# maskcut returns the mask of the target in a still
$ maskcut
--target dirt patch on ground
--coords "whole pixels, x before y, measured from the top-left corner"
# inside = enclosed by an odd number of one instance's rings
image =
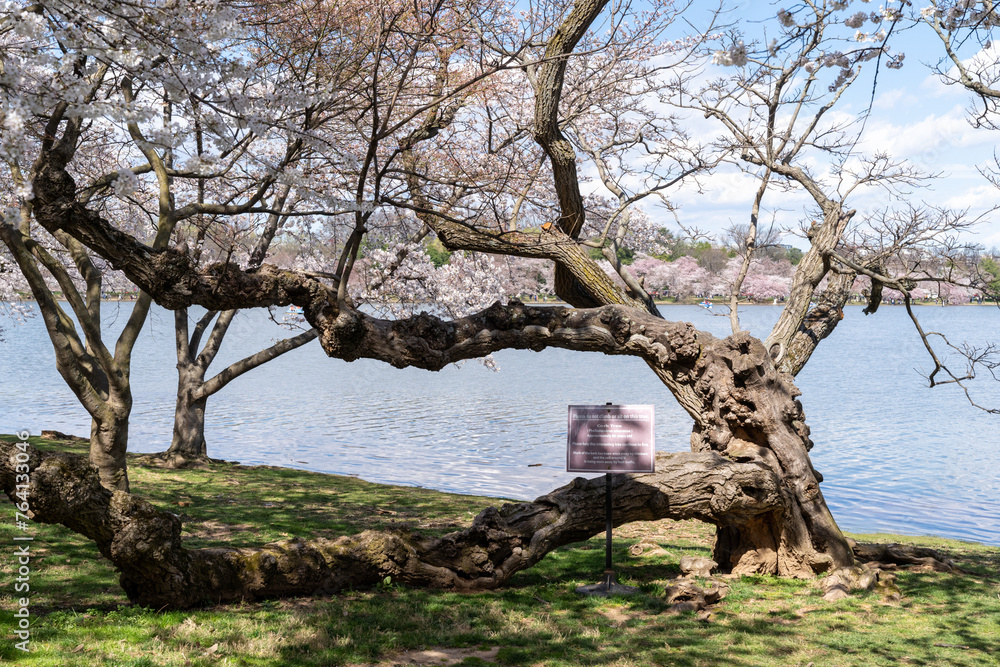
[[[500,647],[495,647],[487,650],[464,648],[435,648],[402,652],[386,660],[376,663],[372,667],[389,667],[403,665],[420,665],[433,666],[458,664],[469,658],[477,658],[487,663],[495,662]]]
[[[624,626],[629,622],[635,619],[645,617],[649,618],[650,614],[640,611],[633,611],[615,606],[599,609],[598,612],[610,622],[611,627],[620,628]]]
[[[183,527],[184,537],[192,537],[206,539],[221,539],[229,537],[234,533],[239,532],[251,531],[255,529],[251,524],[226,524],[212,520],[208,520],[201,522],[185,522]]]
[[[633,522],[615,528],[615,538],[640,539],[649,543],[662,542],[675,544],[679,542],[687,541],[710,548],[714,541],[714,526],[694,520],[677,521],[667,519],[659,521],[643,522]]]

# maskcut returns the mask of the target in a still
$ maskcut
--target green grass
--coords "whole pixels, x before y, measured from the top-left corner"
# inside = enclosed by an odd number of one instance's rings
[[[13,547],[0,549],[4,596],[0,602],[0,658],[30,665],[158,666],[163,665],[335,665],[406,664],[424,659],[432,649],[460,664],[551,665],[970,665],[997,664],[1000,641],[1000,548],[933,538],[853,536],[857,539],[906,542],[939,548],[963,569],[963,573],[899,572],[903,601],[890,604],[871,592],[833,603],[824,602],[816,582],[749,577],[731,581],[731,593],[708,614],[671,614],[662,594],[684,555],[708,555],[711,529],[695,522],[632,523],[615,531],[615,559],[621,582],[639,586],[643,594],[629,598],[584,598],[575,593],[576,586],[597,581],[604,564],[602,538],[557,550],[532,569],[517,575],[506,589],[475,594],[410,589],[389,583],[371,591],[349,591],[330,598],[276,600],[169,613],[132,607],[122,594],[112,567],[88,541],[59,526],[35,525],[31,582],[32,652],[26,656],[13,648]],[[266,467],[213,464],[210,468],[179,471],[146,466],[134,458],[130,470],[134,492],[184,517],[186,542],[193,548],[219,544],[254,545],[291,536],[332,537],[364,530],[403,527],[429,534],[444,534],[469,523],[478,511],[498,500],[372,484],[353,478]],[[0,543],[14,545],[13,506],[4,498],[0,506],[9,519],[0,522]],[[84,451],[80,446],[31,439],[34,445]],[[631,555],[628,547],[642,542],[642,555]]]

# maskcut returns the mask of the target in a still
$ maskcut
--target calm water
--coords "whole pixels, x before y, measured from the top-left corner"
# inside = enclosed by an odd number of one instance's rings
[[[456,492],[531,499],[567,482],[574,476],[564,472],[567,404],[614,403],[655,404],[657,450],[687,451],[690,421],[642,361],[552,349],[541,353],[510,351],[497,354],[499,373],[473,362],[434,373],[412,369],[398,370],[374,361],[343,362],[326,358],[315,341],[236,380],[209,401],[207,436],[211,456],[254,464],[271,464],[360,476],[374,481],[421,486]],[[852,531],[940,535],[1000,544],[1000,418],[972,408],[954,387],[928,389],[919,372],[929,364],[902,308],[885,307],[869,318],[853,306],[834,334],[822,343],[797,381],[814,441],[813,462],[826,478],[822,488],[842,528]],[[54,368],[54,355],[39,316],[20,327],[8,327],[0,351],[0,431],[53,429],[81,435],[89,434],[89,419]],[[136,348],[132,382],[135,402],[131,425],[131,450],[139,452],[162,451],[169,445],[176,383],[172,313],[155,307]],[[946,332],[953,341],[983,342],[1000,331],[1000,310],[986,307],[919,308],[925,329]],[[237,316],[214,371],[287,334],[258,310]],[[664,306],[667,319],[688,321],[717,335],[728,334],[728,318],[714,317],[697,306]],[[741,309],[743,326],[763,337],[779,313],[779,307],[760,306]],[[132,304],[107,304],[106,326],[116,332],[124,324]],[[1000,382],[983,383],[976,391],[981,402],[1000,407]]]

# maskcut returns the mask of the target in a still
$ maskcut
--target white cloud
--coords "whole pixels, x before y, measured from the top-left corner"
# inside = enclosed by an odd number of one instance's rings
[[[732,169],[701,178],[702,189],[700,193],[693,187],[684,188],[671,195],[671,201],[681,207],[677,214],[682,224],[689,228],[693,227],[707,233],[719,235],[733,223],[748,222],[754,196],[760,182],[750,175]],[[773,215],[776,226],[786,228],[797,228],[805,216],[804,211],[812,205],[812,200],[801,190],[786,192],[775,188],[768,192],[762,204],[761,222],[765,225],[771,225]]]
[[[950,208],[959,209],[970,209],[973,213],[986,210],[1000,204],[1000,191],[990,183],[984,183],[977,186],[967,188],[944,199],[944,204]]]
[[[902,106],[902,102],[916,99],[907,89],[901,88],[896,88],[878,95],[873,104],[873,109],[890,110]]]
[[[934,62],[941,53],[932,35],[913,33],[909,33],[900,47],[911,56],[903,70],[880,70],[874,102],[870,86],[857,86],[824,116],[824,124],[835,125],[859,119],[855,112],[872,106],[858,150],[870,156],[876,152],[886,153],[896,160],[906,160],[922,171],[941,175],[923,187],[914,187],[902,198],[875,186],[853,192],[847,204],[862,213],[901,204],[903,200],[961,209],[970,208],[976,215],[1000,202],[1000,190],[994,189],[977,171],[976,166],[993,164],[993,151],[1000,146],[1000,132],[971,127],[967,116],[973,95],[960,86],[946,84],[917,60]],[[671,200],[682,207],[678,213],[684,224],[717,233],[733,222],[746,222],[759,181],[730,167],[722,167],[718,173],[699,178],[704,190],[699,194],[689,187],[670,193]],[[800,188],[786,193],[776,189],[768,192],[763,203],[767,213],[762,218],[770,221],[771,211],[776,209],[779,224],[794,228],[802,221],[813,202]],[[797,163],[806,166],[828,187],[836,185],[836,174],[830,175],[827,156],[816,151],[801,155]],[[719,134],[719,125],[693,113],[684,124],[699,140],[708,141]],[[1000,248],[1000,213],[996,223],[987,221],[967,240]],[[979,53],[1000,62],[1000,48],[993,48],[989,54]]]
[[[919,85],[919,90],[922,97],[930,96],[936,98],[954,96],[956,93],[956,86],[946,84],[938,74],[931,74],[923,79]]]
[[[1000,132],[974,128],[968,122],[965,107],[955,106],[941,114],[931,114],[909,123],[897,123],[887,119],[873,119],[869,121],[863,144],[867,151],[883,151],[898,159],[903,158],[911,160],[918,166],[937,172],[942,164],[957,157],[954,153],[957,149],[976,148],[973,152],[963,151],[961,157],[963,163],[984,161],[992,152],[992,147],[1000,141]]]
[[[709,209],[728,208],[737,205],[742,205],[752,200],[758,184],[758,180],[747,174],[731,171],[723,171],[700,179],[703,193],[699,193],[689,189],[679,192],[676,201],[681,204],[690,202]]]

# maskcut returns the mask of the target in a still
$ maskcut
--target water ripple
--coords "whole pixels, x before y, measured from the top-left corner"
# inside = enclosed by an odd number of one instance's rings
[[[398,370],[368,359],[350,363],[327,359],[312,343],[239,378],[209,400],[206,434],[211,456],[256,464],[272,464],[358,476],[376,481],[514,499],[532,499],[576,477],[564,472],[567,404],[656,404],[656,447],[662,451],[688,451],[691,421],[640,360],[558,350],[498,352],[499,374],[475,363],[431,373],[414,369]],[[961,394],[948,388],[928,389],[915,369],[925,364],[919,342],[901,309],[885,308],[869,319],[857,308],[847,308],[847,317],[820,347],[796,381],[812,432],[814,466],[824,474],[823,492],[840,525],[848,531],[932,534],[1000,544],[1000,507],[995,498],[1000,484],[1000,447],[995,418],[970,407]],[[7,342],[0,345],[0,431],[54,429],[84,435],[89,432],[89,418],[55,371],[52,350],[39,318],[6,331]],[[133,362],[134,405],[130,439],[132,451],[163,451],[170,441],[176,377],[171,314],[157,308],[139,340]],[[995,308],[920,308],[926,327],[954,335],[956,339],[985,340],[1000,330],[1000,315]],[[285,335],[258,311],[237,316],[214,369],[236,360]],[[720,337],[728,334],[728,319],[711,316],[698,307],[666,307],[667,319],[685,320]],[[777,307],[743,308],[742,323],[757,336],[765,335],[778,314]],[[984,383],[976,388],[982,402],[1000,406],[1000,383]],[[120,314],[113,325],[120,329],[126,318]]]

